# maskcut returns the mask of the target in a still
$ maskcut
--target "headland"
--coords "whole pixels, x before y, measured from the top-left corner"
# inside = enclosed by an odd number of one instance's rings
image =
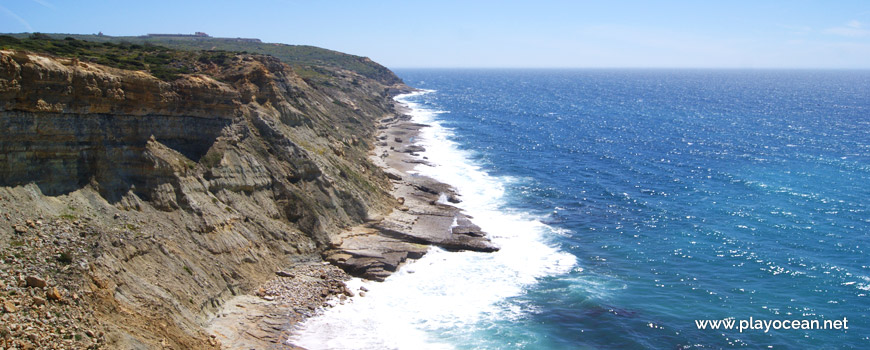
[[[422,256],[430,245],[456,250],[497,250],[451,202],[462,198],[447,185],[409,172],[413,165],[426,163],[410,140],[423,125],[412,124],[392,97],[413,90],[385,68],[365,58],[319,49],[321,64],[236,51],[183,49],[108,40],[99,43],[45,35],[27,38],[1,37],[0,63],[0,212],[0,293],[3,323],[0,340],[5,347],[136,348],[281,348],[294,323],[317,312],[328,298],[361,297],[341,283],[352,275],[382,281],[406,260]],[[283,47],[283,54],[292,56],[294,47]]]

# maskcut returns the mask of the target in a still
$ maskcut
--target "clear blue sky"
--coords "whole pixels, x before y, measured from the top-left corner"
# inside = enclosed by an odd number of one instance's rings
[[[0,32],[103,33],[110,35],[138,35],[148,33],[190,33],[202,31],[214,36],[259,38],[267,42],[313,45],[369,57],[391,68],[414,67],[722,67],[757,68],[870,68],[870,0],[713,1],[550,1],[391,1],[266,0],[232,1],[141,0],[137,1],[55,0],[0,0]]]

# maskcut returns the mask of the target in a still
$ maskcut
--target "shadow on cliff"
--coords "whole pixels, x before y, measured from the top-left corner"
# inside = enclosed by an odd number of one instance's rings
[[[231,120],[172,116],[71,115],[55,113],[6,112],[0,120],[0,129],[7,130],[0,137],[0,186],[14,186],[35,183],[44,194],[53,196],[67,194],[90,184],[94,185],[105,199],[114,204],[131,190],[138,194],[146,195],[145,189],[170,180],[186,168],[193,168],[208,151]],[[157,149],[163,154],[155,156],[155,143],[164,146]],[[167,165],[167,159],[174,159],[174,166]]]

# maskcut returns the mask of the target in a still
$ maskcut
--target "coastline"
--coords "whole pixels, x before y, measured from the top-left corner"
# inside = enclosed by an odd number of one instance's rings
[[[490,252],[498,250],[478,227],[458,208],[450,204],[461,202],[460,195],[452,186],[412,172],[417,165],[433,166],[420,152],[426,151],[414,142],[421,129],[428,126],[412,122],[408,107],[396,101],[397,115],[380,120],[378,139],[370,160],[382,169],[393,185],[392,196],[397,200],[391,213],[343,232],[333,239],[331,249],[323,253],[324,259],[357,276],[372,280],[381,281],[392,273],[408,259],[417,259],[423,256],[430,246],[437,246],[448,250]]]
[[[304,349],[289,342],[300,323],[334,305],[343,304],[350,298],[365,297],[365,287],[353,291],[344,283],[354,276],[375,281],[382,281],[395,272],[409,259],[420,259],[433,245],[451,251],[464,251],[493,252],[499,250],[462,210],[450,204],[461,202],[461,196],[452,186],[413,172],[416,166],[433,166],[421,153],[426,151],[414,141],[426,125],[413,122],[410,107],[397,100],[402,94],[393,97],[394,114],[381,119],[378,124],[379,131],[370,158],[393,183],[391,194],[395,200],[392,211],[333,236],[329,248],[321,254],[321,260],[314,257],[307,261],[298,262],[287,269],[276,272],[276,276],[264,284],[253,293],[234,297],[208,323],[207,330],[215,341],[228,348],[289,349]]]

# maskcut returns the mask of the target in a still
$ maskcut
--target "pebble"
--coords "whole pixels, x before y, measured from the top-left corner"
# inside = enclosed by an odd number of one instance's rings
[[[61,248],[68,251],[85,251],[89,243],[68,220],[54,219],[39,216],[30,220],[23,220],[11,228],[20,234],[26,232],[29,236],[22,235],[27,244],[16,247],[19,258],[6,257],[0,258],[0,289],[0,319],[0,349],[68,349],[99,348],[98,344],[105,341],[97,332],[100,325],[95,322],[90,304],[82,304],[77,295],[65,296],[65,286],[69,286],[78,271],[78,265],[67,265],[62,267],[55,262]],[[92,329],[93,337],[82,339],[84,329]],[[4,343],[3,338],[10,339],[14,339],[14,343]],[[75,303],[65,303],[68,297]]]
[[[277,278],[272,279],[256,290],[255,294],[261,298],[269,300],[285,307],[293,314],[292,319],[299,320],[311,316],[314,311],[321,307],[331,307],[331,304],[339,304],[342,299],[349,299],[345,293],[347,288],[344,282],[350,279],[349,275],[337,267],[326,262],[298,265],[291,268],[276,271]],[[327,302],[335,297],[336,303]],[[289,275],[293,275],[293,279],[285,278]]]
[[[12,313],[17,312],[18,309],[17,308],[13,302],[7,300],[2,303],[4,311],[7,313]]]
[[[56,287],[51,287],[46,293],[46,297],[50,300],[59,301],[63,298],[61,293],[60,292]]]
[[[26,285],[29,287],[42,288],[47,286],[47,282],[43,279],[40,278],[36,276],[29,276],[25,278]]]

